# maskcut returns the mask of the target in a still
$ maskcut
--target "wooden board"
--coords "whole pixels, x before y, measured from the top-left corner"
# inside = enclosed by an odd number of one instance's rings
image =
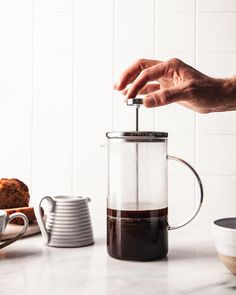
[[[5,232],[2,237],[3,242],[5,240],[6,240],[10,239],[14,237],[21,231],[23,226],[22,225],[12,224],[8,224],[6,228]],[[32,223],[28,226],[28,227],[23,237],[30,236],[39,233],[40,231],[39,227],[37,222],[36,221]]]

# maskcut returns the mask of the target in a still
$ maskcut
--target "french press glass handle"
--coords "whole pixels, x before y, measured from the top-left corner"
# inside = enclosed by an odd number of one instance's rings
[[[177,229],[182,227],[186,225],[192,221],[197,215],[199,212],[202,205],[203,199],[203,188],[201,180],[198,174],[194,168],[188,163],[182,159],[177,157],[168,155],[167,158],[169,160],[173,160],[181,163],[188,167],[192,172],[196,178],[198,182],[200,191],[199,202],[198,206],[190,217],[190,218],[179,224],[171,226],[169,225],[168,229],[171,230]]]

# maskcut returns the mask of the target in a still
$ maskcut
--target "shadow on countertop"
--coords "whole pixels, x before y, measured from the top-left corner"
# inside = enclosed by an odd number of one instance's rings
[[[200,259],[213,258],[217,258],[217,254],[215,250],[214,252],[214,248],[204,248],[204,247],[196,249],[197,248],[193,248],[189,249],[184,247],[180,248],[176,248],[170,249],[168,256],[170,261],[181,260],[187,260]]]
[[[15,248],[11,249],[7,247],[7,248],[0,251],[0,261],[12,260],[13,259],[18,260],[31,257],[39,257],[42,255],[41,251],[36,250],[22,249],[18,249],[16,250]]]

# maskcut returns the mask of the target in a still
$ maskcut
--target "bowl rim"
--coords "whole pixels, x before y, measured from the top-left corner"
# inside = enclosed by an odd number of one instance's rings
[[[236,227],[231,227],[220,224],[218,223],[225,221],[234,220],[236,224],[236,217],[227,217],[225,218],[218,219],[213,222],[214,226],[214,227],[227,231],[236,232]]]

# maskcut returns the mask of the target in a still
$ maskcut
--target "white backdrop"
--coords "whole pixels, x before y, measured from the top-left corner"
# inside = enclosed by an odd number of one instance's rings
[[[178,57],[207,74],[219,77],[225,77],[235,74],[236,64],[236,1],[232,0],[78,0],[0,0],[0,95],[1,105],[0,128],[1,143],[0,152],[0,177],[18,177],[29,185],[32,200],[35,201],[45,195],[69,194],[90,196],[92,200],[91,207],[95,231],[104,231],[105,221],[106,177],[106,147],[105,132],[112,130],[129,130],[134,128],[134,112],[125,106],[120,95],[113,92],[112,85],[122,70],[136,59],[141,57],[163,59]],[[198,115],[177,105],[173,105],[154,110],[141,110],[141,129],[165,131],[169,132],[169,152],[185,159],[197,168],[203,180],[205,191],[205,202],[196,224],[209,227],[213,218],[236,214],[236,112],[205,115]],[[184,214],[189,213],[194,205],[195,188],[193,180],[184,169],[171,164],[169,189],[172,220],[180,220]]]

